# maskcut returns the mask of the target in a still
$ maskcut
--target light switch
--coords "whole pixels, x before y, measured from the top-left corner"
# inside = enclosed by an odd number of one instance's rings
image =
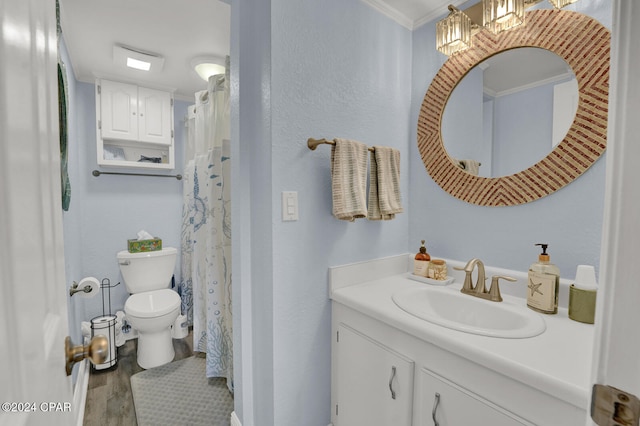
[[[282,221],[296,221],[299,219],[298,210],[298,198],[297,191],[282,191]]]

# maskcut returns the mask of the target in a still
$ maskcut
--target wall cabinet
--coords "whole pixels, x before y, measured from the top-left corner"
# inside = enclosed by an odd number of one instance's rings
[[[102,80],[97,80],[96,85],[97,149],[97,160],[99,165],[108,166],[174,169],[173,99],[171,93],[124,83]]]

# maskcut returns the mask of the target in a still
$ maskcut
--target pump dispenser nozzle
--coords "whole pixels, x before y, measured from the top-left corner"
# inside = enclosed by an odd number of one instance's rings
[[[550,258],[546,251],[548,247],[548,244],[544,243],[538,243],[534,245],[537,246],[541,246],[542,248],[542,252],[539,256],[539,261],[544,262],[549,262]]]

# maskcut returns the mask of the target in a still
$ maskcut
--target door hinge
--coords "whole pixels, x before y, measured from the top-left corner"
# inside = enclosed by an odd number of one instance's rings
[[[101,93],[101,87],[99,84],[97,87],[97,91],[100,96]]]
[[[171,138],[174,138],[174,130],[171,130]]]
[[[336,342],[339,342],[339,331],[336,331]]]
[[[98,129],[101,130],[101,120],[98,120]]]
[[[174,100],[172,97],[170,100],[170,105],[173,106],[174,104]]]
[[[338,416],[338,404],[336,404],[335,409],[335,415]]]
[[[640,400],[634,395],[607,385],[594,384],[592,391],[591,408],[591,416],[594,422],[600,426],[638,426],[638,421],[640,417]]]

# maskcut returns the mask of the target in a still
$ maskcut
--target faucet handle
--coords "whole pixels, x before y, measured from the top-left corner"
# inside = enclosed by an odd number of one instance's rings
[[[514,282],[518,280],[512,277],[506,276],[492,276],[492,280],[491,285],[489,292],[490,300],[499,302],[503,300],[500,293],[499,284],[499,279],[503,279],[507,281]]]
[[[471,293],[474,289],[471,276],[472,272],[465,266],[466,267],[460,267],[454,266],[453,269],[460,271],[464,271],[465,273],[465,278],[462,289],[461,290],[462,293]]]

